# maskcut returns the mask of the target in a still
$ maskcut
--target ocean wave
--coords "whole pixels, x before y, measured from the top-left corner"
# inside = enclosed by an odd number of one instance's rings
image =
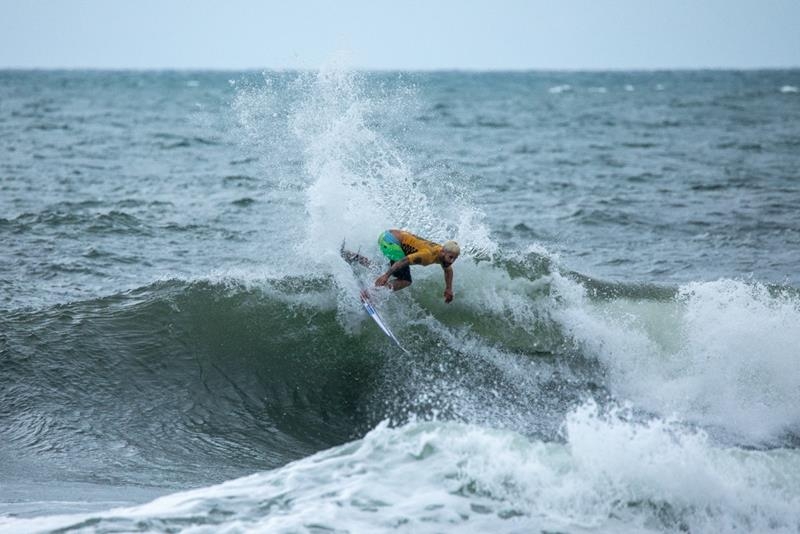
[[[642,284],[611,283],[561,272],[547,255],[531,254],[515,259],[460,262],[457,299],[452,305],[441,303],[439,278],[420,275],[412,289],[397,295],[375,294],[376,301],[410,354],[399,353],[366,317],[349,285],[335,276],[286,276],[269,279],[168,280],[112,296],[39,309],[3,312],[0,354],[4,367],[0,416],[5,423],[3,452],[32,461],[43,458],[79,477],[105,477],[121,469],[128,482],[157,478],[173,483],[197,480],[215,471],[219,480],[251,470],[267,469],[352,439],[386,417],[398,425],[420,416],[511,429],[539,439],[557,440],[565,414],[590,395],[604,402],[633,400],[645,417],[673,415],[704,428],[719,442],[770,448],[794,442],[800,431],[795,409],[797,382],[792,367],[800,305],[796,291],[735,282],[702,283],[674,289]],[[87,463],[67,462],[66,450],[82,451]],[[171,473],[163,467],[184,466]]]

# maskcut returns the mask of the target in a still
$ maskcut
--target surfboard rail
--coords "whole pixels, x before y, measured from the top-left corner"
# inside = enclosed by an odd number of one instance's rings
[[[368,314],[383,332],[402,350],[407,353],[409,352],[402,346],[399,340],[384,321],[370,300],[366,289],[362,289],[360,296],[361,302]]]

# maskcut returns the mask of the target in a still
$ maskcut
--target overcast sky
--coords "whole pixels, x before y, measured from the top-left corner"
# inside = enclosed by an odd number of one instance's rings
[[[800,67],[800,0],[426,0],[317,0],[256,1],[249,0],[0,0],[0,68],[113,68],[314,69],[328,62],[332,55],[345,50],[349,67],[368,69],[613,69]]]

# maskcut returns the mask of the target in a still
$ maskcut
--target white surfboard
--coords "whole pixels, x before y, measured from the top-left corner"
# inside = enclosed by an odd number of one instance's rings
[[[368,291],[365,288],[361,290],[360,299],[367,313],[383,332],[388,337],[402,350],[407,353],[409,352],[401,345],[398,339],[391,330],[380,315],[370,299]],[[340,253],[343,259],[354,268],[355,275],[355,265],[358,264],[365,267],[369,267],[370,263],[368,259],[359,254],[345,250],[343,241]]]
[[[370,300],[366,290],[362,290],[360,297],[363,305],[368,314],[384,333],[402,350],[407,353],[408,352],[401,344],[397,338],[382,318]]]

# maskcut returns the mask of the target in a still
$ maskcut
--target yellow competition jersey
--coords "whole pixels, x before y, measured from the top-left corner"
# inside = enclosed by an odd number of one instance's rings
[[[410,264],[427,266],[436,263],[441,264],[439,253],[442,249],[441,245],[421,238],[411,233],[400,230],[392,230],[392,232],[399,240],[402,248],[408,259]]]

